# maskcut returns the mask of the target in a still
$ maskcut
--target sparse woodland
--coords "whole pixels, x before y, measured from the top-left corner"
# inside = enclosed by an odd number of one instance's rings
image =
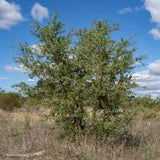
[[[38,43],[33,47],[25,43],[19,43],[19,47],[21,55],[14,60],[23,66],[26,74],[31,78],[36,78],[37,82],[35,86],[29,86],[25,83],[15,84],[14,86],[18,91],[18,93],[6,93],[1,90],[0,97],[0,156],[2,160],[18,159],[51,160],[157,160],[160,156],[159,144],[160,124],[160,100],[149,97],[136,97],[132,91],[137,85],[134,80],[133,73],[137,62],[140,63],[143,61],[143,56],[137,57],[135,55],[136,49],[131,40],[124,39],[116,40],[112,38],[112,32],[118,32],[119,25],[111,25],[106,21],[93,21],[91,27],[77,30],[72,29],[69,31],[65,31],[65,25],[55,15],[46,25],[42,26],[35,21],[32,26],[32,33],[37,39]]]

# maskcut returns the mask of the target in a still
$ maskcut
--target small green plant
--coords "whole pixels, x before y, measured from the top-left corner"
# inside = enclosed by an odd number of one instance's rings
[[[86,153],[82,152],[80,152],[76,157],[78,158],[76,159],[83,160],[93,160],[91,158],[86,155]]]

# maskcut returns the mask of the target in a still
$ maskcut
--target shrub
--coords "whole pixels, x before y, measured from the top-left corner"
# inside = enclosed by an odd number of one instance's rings
[[[7,111],[13,111],[14,109],[18,109],[18,108],[22,107],[23,102],[23,98],[19,95],[14,93],[1,93],[0,96],[0,109]]]
[[[114,132],[120,134],[125,126],[130,121],[125,118],[121,118],[125,115],[126,110],[121,111],[124,106],[124,101],[128,101],[128,97],[132,88],[135,87],[132,76],[132,71],[136,62],[141,60],[141,57],[135,57],[134,54],[136,48],[132,46],[129,40],[122,39],[117,41],[112,38],[112,32],[118,29],[118,25],[110,25],[105,21],[94,21],[91,27],[74,32],[66,32],[63,23],[57,19],[57,15],[44,26],[42,26],[37,22],[35,22],[32,33],[40,41],[36,48],[32,48],[27,43],[23,44],[20,43],[20,49],[22,53],[22,57],[17,57],[16,61],[22,64],[31,78],[38,78],[36,86],[30,90],[26,85],[20,86],[26,89],[30,96],[35,95],[44,99],[49,102],[49,106],[52,111],[52,115],[56,122],[65,130],[68,135],[78,135],[82,133],[85,133],[88,128],[93,126],[94,130],[90,128],[88,129],[93,131],[93,134],[97,133],[99,138],[105,135],[104,139]],[[86,110],[86,104],[91,104],[90,108],[91,108],[95,116],[91,126],[88,123],[89,115]],[[100,116],[96,116],[99,112],[103,112]],[[120,113],[123,116],[119,118]]]

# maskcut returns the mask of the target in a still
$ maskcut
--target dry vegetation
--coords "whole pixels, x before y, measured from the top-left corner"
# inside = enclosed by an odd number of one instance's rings
[[[32,108],[28,109],[20,109],[17,111],[11,113],[0,111],[0,159],[3,160],[21,159],[36,160],[158,160],[160,156],[160,151],[159,147],[160,141],[160,122],[148,120],[148,121],[141,120],[137,121],[135,125],[130,129],[130,133],[127,134],[127,136],[123,137],[118,141],[114,142],[103,142],[97,141],[92,137],[89,138],[85,137],[81,138],[81,141],[73,142],[69,141],[62,131],[56,129],[54,123],[50,120],[45,121],[44,110],[40,109],[36,110]]]

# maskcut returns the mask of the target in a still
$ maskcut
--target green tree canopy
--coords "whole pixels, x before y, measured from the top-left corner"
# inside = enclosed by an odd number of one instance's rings
[[[92,26],[90,28],[86,28],[75,31],[67,32],[63,23],[57,19],[57,15],[46,24],[43,26],[36,22],[34,23],[32,33],[39,41],[36,47],[31,47],[26,43],[24,44],[20,43],[20,48],[22,55],[15,60],[23,65],[27,73],[31,78],[38,77],[38,81],[36,86],[28,91],[35,92],[29,95],[37,95],[47,101],[52,110],[53,115],[55,119],[64,129],[70,133],[76,133],[85,130],[86,126],[94,128],[94,123],[87,124],[90,118],[98,121],[107,123],[111,121],[113,117],[119,119],[120,111],[131,92],[131,88],[135,87],[132,76],[132,72],[134,68],[134,64],[142,59],[141,57],[135,57],[134,53],[137,49],[131,45],[130,40],[121,39],[120,41],[117,41],[112,38],[112,32],[118,29],[118,25],[109,25],[107,21],[94,21]],[[86,108],[88,105],[91,110],[89,114]],[[21,86],[26,86],[21,84]],[[100,112],[103,114],[98,114]]]

